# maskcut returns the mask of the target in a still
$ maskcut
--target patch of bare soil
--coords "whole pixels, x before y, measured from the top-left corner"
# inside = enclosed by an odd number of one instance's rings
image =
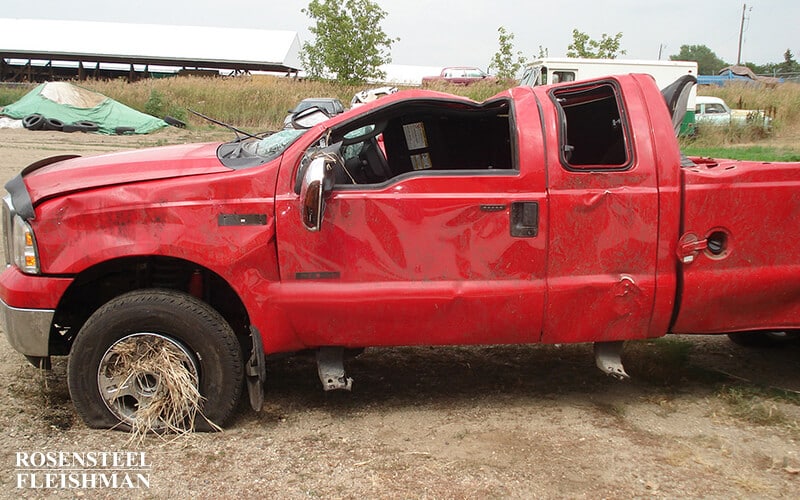
[[[0,339],[0,497],[166,498],[170,497],[235,498],[263,496],[285,498],[626,498],[630,497],[749,498],[797,497],[800,487],[800,346],[755,351],[736,346],[724,337],[679,337],[627,345],[624,361],[632,380],[621,382],[606,378],[594,366],[591,345],[372,349],[345,364],[354,381],[353,393],[323,393],[312,357],[299,356],[270,362],[265,409],[255,414],[244,403],[234,420],[223,433],[190,435],[177,438],[150,436],[133,445],[124,432],[88,430],[74,412],[65,381],[66,359],[55,359],[52,372],[39,372]],[[145,452],[150,466],[150,488],[132,490],[17,489],[17,452],[132,450]],[[45,156],[70,153],[91,154],[151,145],[204,140],[208,134],[171,130],[145,137],[118,137],[0,130],[0,180],[5,182],[27,164]]]

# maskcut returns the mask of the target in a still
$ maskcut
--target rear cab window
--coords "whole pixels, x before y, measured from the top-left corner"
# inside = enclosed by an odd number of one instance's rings
[[[559,134],[561,163],[567,170],[584,171],[609,170],[627,170],[632,164],[632,156],[628,123],[620,99],[619,90],[615,83],[609,81],[556,89],[550,92],[559,112],[560,124]]]

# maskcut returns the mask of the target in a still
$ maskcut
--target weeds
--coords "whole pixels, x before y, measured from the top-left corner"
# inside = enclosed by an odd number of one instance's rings
[[[478,82],[468,86],[456,85],[444,82],[435,82],[425,87],[426,89],[464,96],[476,101],[481,102],[513,86],[513,83],[483,82]]]
[[[256,131],[275,130],[281,127],[286,113],[305,97],[337,97],[347,105],[355,93],[369,86],[355,86],[326,81],[299,80],[288,78],[258,75],[214,78],[190,76],[142,80],[130,83],[123,79],[111,80],[85,80],[75,84],[103,94],[135,109],[161,117],[169,115],[184,121],[195,127],[209,127],[202,119],[187,113],[186,109],[192,109],[227,123]],[[723,97],[732,107],[768,110],[773,118],[774,136],[800,137],[800,84],[784,83],[773,88],[732,83],[722,87],[700,87],[699,94]],[[766,132],[761,127],[714,127],[720,131],[701,126],[701,134],[683,146],[696,147],[723,146],[763,140]],[[479,82],[468,87],[436,82],[430,89],[464,96],[479,102],[509,88],[510,83]],[[0,105],[15,102],[36,85],[0,86]]]
[[[594,405],[598,410],[618,420],[622,420],[626,416],[627,408],[626,404],[603,402],[595,402]]]
[[[186,109],[191,109],[238,127],[256,130],[275,130],[281,127],[286,113],[305,97],[336,97],[348,104],[354,94],[363,87],[316,81],[305,81],[267,76],[240,77],[223,78],[181,77],[146,80],[130,83],[121,80],[80,82],[82,85],[102,93],[138,110],[146,112],[147,105],[159,115],[169,115],[188,122],[193,126],[207,127],[207,123],[200,118],[186,113]]]
[[[166,98],[162,93],[155,89],[152,89],[149,98],[144,106],[144,112],[153,116],[164,118],[168,116],[184,121],[186,119],[187,113],[185,109],[175,104],[169,104]]]
[[[20,84],[0,83],[0,107],[10,104],[17,101],[31,90],[35,88],[36,84]]]
[[[757,109],[767,111],[777,123],[796,129],[800,128],[800,84],[792,83],[786,83],[771,87],[736,82],[732,82],[720,87],[712,86],[704,86],[699,88],[698,93],[722,98],[730,107],[738,109]]]
[[[681,138],[681,142],[684,149],[693,147],[714,146],[728,146],[746,143],[758,142],[771,137],[771,130],[758,123],[743,123],[745,124],[734,123],[727,125],[718,125],[706,123],[697,123],[695,127],[696,134],[692,136]]]
[[[783,425],[797,432],[798,426],[797,422],[790,422],[786,415],[778,408],[779,403],[800,405],[800,393],[773,387],[765,387],[743,380],[733,385],[729,384],[732,376],[726,373],[695,366],[690,363],[692,343],[684,340],[667,338],[650,341],[626,344],[626,366],[635,378],[659,385],[673,386],[688,381],[701,383],[715,388],[715,394],[729,408],[731,415],[751,424],[764,426]]]
[[[779,425],[788,423],[785,414],[779,410],[773,398],[766,396],[763,390],[751,387],[731,386],[725,386],[718,392],[718,397],[728,405],[732,415],[751,424],[765,426]]]
[[[683,152],[689,156],[693,156],[717,158],[726,158],[745,161],[749,160],[754,161],[781,162],[800,162],[800,152],[785,148],[775,148],[760,146],[730,147],[725,148],[714,146],[701,146],[689,145],[682,148]]]
[[[59,382],[63,374],[55,369],[51,370],[38,367],[34,369],[34,378],[36,382],[35,394],[41,409],[41,417],[46,424],[53,429],[64,430],[70,429],[74,423],[74,414],[68,409],[69,394],[65,386]]]
[[[257,130],[275,130],[280,128],[286,115],[300,100],[310,97],[337,97],[347,105],[355,93],[370,86],[357,86],[325,81],[301,80],[268,76],[246,76],[210,78],[187,76],[170,78],[143,80],[131,83],[124,80],[87,80],[75,84],[103,94],[137,110],[161,117],[168,115],[189,122],[191,126],[206,127],[206,123],[202,119],[186,113],[189,108],[235,126]],[[468,87],[440,84],[431,89],[463,95],[477,101],[481,101],[506,89],[503,84],[479,83]],[[14,102],[28,91],[15,91],[6,98],[10,102]],[[4,98],[3,89],[0,89],[0,103]]]

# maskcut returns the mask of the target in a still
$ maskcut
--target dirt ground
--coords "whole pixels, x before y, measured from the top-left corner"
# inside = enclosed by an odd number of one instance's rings
[[[0,487],[1,497],[170,498],[180,497],[215,498],[569,498],[797,498],[800,494],[800,344],[781,349],[759,350],[740,348],[723,337],[679,337],[628,345],[623,359],[632,380],[621,382],[604,377],[594,366],[591,346],[498,346],[459,348],[407,348],[371,350],[345,364],[354,381],[353,393],[323,393],[312,358],[303,356],[270,362],[265,409],[257,414],[244,405],[223,433],[190,435],[171,439],[150,437],[134,445],[123,432],[88,430],[78,418],[70,401],[65,380],[66,359],[55,359],[53,370],[46,374],[33,368],[2,339],[0,345]],[[16,453],[57,451],[76,452],[143,450],[150,465],[150,487],[136,490],[17,489]],[[45,156],[68,153],[89,154],[209,138],[209,133],[168,130],[145,137],[115,137],[0,129],[0,180],[4,183],[26,165]]]

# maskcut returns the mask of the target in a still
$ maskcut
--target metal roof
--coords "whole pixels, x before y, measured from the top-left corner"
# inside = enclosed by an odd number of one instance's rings
[[[162,65],[166,66],[288,72],[300,69],[300,42],[297,32],[248,29],[77,21],[18,19],[2,18],[0,22],[0,57],[5,58]]]

